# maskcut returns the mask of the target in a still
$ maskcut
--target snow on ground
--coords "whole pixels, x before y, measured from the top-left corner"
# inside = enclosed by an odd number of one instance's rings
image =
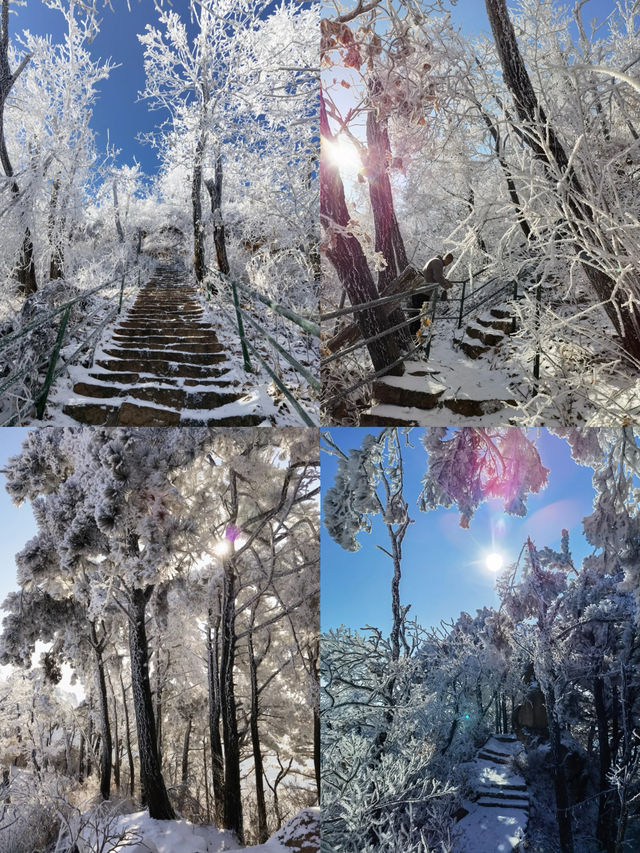
[[[151,819],[146,811],[123,815],[106,822],[96,836],[95,831],[89,829],[85,834],[85,841],[79,845],[79,853],[93,853],[97,850],[108,850],[112,853],[222,853],[222,851],[251,850],[257,853],[313,853],[319,849],[319,809],[305,809],[284,826],[264,844],[247,848],[240,846],[231,832],[220,830],[212,825],[197,825],[185,820],[164,821]],[[107,846],[101,846],[108,839]]]
[[[465,766],[469,785],[473,791],[473,801],[465,801],[464,806],[468,813],[454,828],[454,853],[507,853],[518,848],[525,836],[529,819],[529,796],[524,778],[514,770],[511,764],[512,759],[523,751],[523,745],[513,736],[501,735],[491,737],[479,751],[476,758]]]

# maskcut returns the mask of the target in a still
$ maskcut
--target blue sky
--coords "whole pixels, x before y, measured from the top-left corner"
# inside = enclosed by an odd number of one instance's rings
[[[17,588],[16,579],[15,554],[23,548],[27,541],[36,534],[36,525],[30,503],[26,502],[19,508],[12,503],[5,489],[6,478],[0,473],[0,606],[8,592]],[[4,468],[8,458],[18,454],[28,430],[24,428],[0,427],[0,469]]]
[[[403,545],[403,575],[400,592],[403,605],[411,603],[410,616],[426,626],[437,625],[441,619],[457,617],[462,610],[474,615],[476,609],[499,603],[494,590],[495,574],[487,569],[485,561],[487,553],[500,553],[506,563],[515,561],[528,535],[538,547],[559,545],[562,527],[569,530],[575,564],[592,551],[581,535],[583,518],[591,512],[593,497],[592,470],[573,463],[567,442],[542,431],[537,443],[542,462],[550,471],[547,488],[527,501],[528,512],[525,518],[506,515],[498,502],[485,503],[478,509],[467,531],[459,526],[459,513],[453,508],[421,513],[416,503],[426,465],[426,452],[418,440],[421,430],[412,431],[413,449],[403,448],[406,478],[406,495],[413,524],[409,526]],[[372,534],[360,534],[361,550],[355,553],[346,552],[330,539],[323,525],[321,536],[322,629],[326,630],[344,624],[358,630],[370,623],[388,632],[390,625],[390,587],[392,572],[391,560],[376,548],[376,544],[388,547],[388,540],[380,516],[375,517]],[[369,432],[378,433],[379,429],[355,428],[326,430],[344,451],[361,445],[363,436]],[[336,458],[322,452],[322,493],[332,486],[337,466]]]
[[[113,12],[107,7],[103,9],[101,31],[89,48],[94,58],[111,59],[121,65],[112,72],[111,78],[100,84],[101,96],[95,107],[92,124],[100,148],[104,149],[108,134],[111,144],[122,150],[118,162],[131,164],[135,157],[148,175],[154,173],[158,166],[155,150],[136,141],[136,134],[148,132],[167,116],[157,112],[150,112],[144,102],[137,102],[138,92],[144,88],[143,53],[136,35],[143,32],[147,23],[155,24],[158,19],[151,0],[130,0],[130,12],[126,0],[112,0]],[[14,34],[25,29],[43,35],[50,33],[57,42],[63,36],[63,21],[61,15],[46,8],[41,0],[28,0],[25,6],[16,6],[11,19],[11,30]],[[489,28],[483,0],[459,0],[452,10],[453,19],[468,33],[488,32]],[[583,18],[588,22],[592,17],[602,18],[611,12],[612,0],[591,0],[584,8]],[[188,0],[165,0],[188,22]],[[509,5],[514,6],[516,0],[510,0]]]
[[[138,100],[138,92],[144,88],[145,82],[142,46],[136,36],[144,32],[146,24],[157,25],[157,17],[152,0],[130,0],[130,12],[126,0],[111,0],[114,12],[107,7],[101,10],[101,31],[88,48],[94,59],[111,59],[120,66],[112,71],[109,79],[99,84],[100,97],[95,106],[91,126],[96,133],[99,148],[104,150],[108,138],[111,145],[122,151],[117,161],[121,164],[132,164],[135,157],[147,174],[153,174],[159,167],[155,149],[136,140],[137,134],[150,132],[156,125],[167,118],[166,112],[150,111],[146,103]],[[51,34],[55,41],[61,41],[65,30],[64,21],[60,13],[48,9],[41,0],[28,0],[26,7],[16,7],[16,14],[11,16],[11,32],[15,33],[27,29],[39,35]],[[171,6],[182,15],[184,21],[188,22],[188,0],[171,0]]]

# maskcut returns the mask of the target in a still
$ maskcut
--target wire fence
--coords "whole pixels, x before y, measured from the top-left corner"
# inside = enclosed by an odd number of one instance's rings
[[[84,354],[92,352],[104,327],[121,313],[124,297],[132,288],[140,285],[140,268],[137,260],[130,269],[125,265],[120,273],[110,280],[83,292],[50,310],[41,312],[17,331],[0,339],[0,360],[4,366],[4,374],[0,380],[0,427],[23,423],[33,417],[40,421],[44,416],[52,384],[60,377]],[[69,324],[74,306],[81,308],[93,296],[115,285],[114,292],[107,297],[118,304],[105,312],[103,304],[87,315],[83,315],[74,328]],[[35,342],[36,359],[23,358],[23,350],[33,336],[41,332],[48,341],[46,349],[40,353]],[[48,332],[58,323],[56,336],[52,345]],[[61,356],[66,344],[72,346],[72,351]]]
[[[217,281],[217,291],[227,292],[234,307],[233,315],[218,299],[215,306],[230,322],[237,326],[242,352],[245,372],[253,372],[252,356],[258,361],[305,424],[309,426],[317,426],[319,421],[306,410],[299,398],[304,394],[318,398],[321,388],[319,378],[312,373],[308,366],[318,363],[315,353],[320,336],[320,326],[312,319],[302,315],[266,296],[250,286],[216,270],[210,269],[209,273]],[[288,375],[291,371],[305,382],[304,386],[299,383],[295,389]],[[207,298],[211,301],[213,296],[208,277],[206,292]],[[256,302],[265,307],[258,320]],[[284,370],[280,360],[284,360],[291,370]],[[265,342],[271,355],[270,360],[265,355]],[[289,350],[297,348],[297,357]],[[247,326],[251,327],[252,334],[247,334]],[[301,361],[303,350],[306,364]],[[289,348],[283,346],[285,340]]]

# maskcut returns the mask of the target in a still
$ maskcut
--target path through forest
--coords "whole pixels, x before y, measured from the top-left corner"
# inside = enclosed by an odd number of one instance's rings
[[[529,796],[524,778],[512,769],[512,758],[523,751],[524,747],[513,734],[496,734],[491,737],[479,751],[475,759],[469,764],[470,781],[474,791],[474,802],[464,804],[469,811],[456,826],[454,831],[455,853],[503,853],[518,849],[525,836],[529,817]]]
[[[151,279],[142,287],[131,308],[106,329],[97,348],[91,368],[72,368],[73,394],[64,407],[63,412],[81,423],[95,425],[163,426],[188,425],[250,426],[261,423],[266,416],[258,411],[259,403],[240,388],[241,381],[210,323],[203,318],[204,311],[195,288],[188,284],[186,270],[172,263],[159,264]]]

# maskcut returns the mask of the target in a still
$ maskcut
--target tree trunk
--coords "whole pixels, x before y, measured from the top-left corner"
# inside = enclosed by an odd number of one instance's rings
[[[157,736],[149,677],[149,660],[145,621],[146,606],[153,591],[153,587],[149,586],[144,589],[134,589],[129,591],[129,641],[134,707],[135,711],[141,774],[150,817],[161,820],[175,820],[175,814],[169,800],[162,775],[157,748]]]
[[[550,186],[555,186],[561,176],[565,185],[566,200],[556,192],[558,205],[567,230],[577,237],[581,230],[591,237],[595,245],[602,242],[607,236],[595,230],[593,213],[583,199],[587,197],[573,168],[569,166],[569,160],[560,140],[537,99],[520,52],[505,0],[485,0],[486,7],[505,81],[513,96],[517,114],[522,126],[524,138],[536,157],[547,170]],[[582,266],[594,292],[601,303],[619,337],[624,352],[632,359],[640,362],[640,307],[628,305],[624,289],[614,292],[616,281],[597,267],[597,261],[575,243]],[[571,215],[567,217],[563,207],[565,200]],[[615,256],[614,246],[609,247],[611,257]]]
[[[129,771],[129,788],[130,796],[133,798],[135,786],[135,771],[132,747],[131,742],[130,728],[128,707],[122,674],[120,672],[120,681],[125,720],[125,727],[126,743]]]
[[[50,250],[50,260],[49,279],[53,281],[64,277],[64,254],[60,235],[64,227],[64,220],[61,224],[59,228],[56,224],[57,210],[60,186],[60,180],[57,176],[53,183],[49,206],[48,229],[48,234]]]
[[[14,174],[7,150],[4,132],[4,108],[11,89],[31,58],[30,54],[24,57],[15,72],[11,71],[9,63],[9,0],[2,0],[2,4],[0,20],[0,162],[7,177],[12,178]],[[37,291],[37,284],[35,270],[33,244],[29,227],[25,225],[20,260],[15,271],[22,293],[29,295]],[[15,178],[11,183],[11,190],[15,197],[19,194],[19,188]]]
[[[204,280],[206,273],[204,243],[204,230],[202,220],[201,190],[202,186],[202,162],[204,154],[205,140],[202,133],[197,142],[193,169],[191,194],[192,204],[193,231],[194,243],[194,269],[196,280],[200,283]]]
[[[85,736],[83,731],[81,729],[80,736],[79,752],[78,765],[78,779],[79,783],[83,783],[84,779],[84,765],[85,743]]]
[[[91,714],[93,707],[92,697],[90,694],[88,704],[89,712],[86,743],[86,768],[85,775],[88,780],[92,773],[92,752],[93,730],[93,720]]]
[[[96,684],[98,691],[98,706],[100,722],[101,747],[100,764],[100,794],[103,800],[109,800],[110,790],[112,766],[112,742],[108,708],[108,700],[103,658],[102,653],[104,646],[103,642],[98,639],[94,622],[90,620],[90,640],[94,652],[96,671]]]
[[[218,268],[222,273],[228,275],[230,271],[227,255],[225,229],[222,213],[222,195],[223,173],[222,157],[219,152],[216,156],[214,178],[205,181],[205,185],[209,193],[213,226],[213,236]]]
[[[155,679],[156,683],[155,698],[155,715],[157,739],[157,749],[159,765],[162,769],[162,679],[160,657],[160,648],[156,648],[156,666]]]
[[[121,222],[119,210],[119,204],[117,190],[117,183],[114,178],[112,186],[114,210],[114,214],[115,224],[119,242],[122,244],[125,242],[125,237]]]
[[[190,738],[192,726],[192,719],[190,716],[187,721],[187,725],[184,736],[182,757],[181,770],[181,782],[183,786],[187,786],[188,776],[189,754],[190,742]]]
[[[396,215],[388,169],[390,160],[391,149],[386,120],[381,123],[378,119],[374,107],[367,112],[366,130],[368,151],[365,165],[375,229],[375,251],[382,254],[387,263],[386,267],[378,273],[378,290],[380,291],[400,275],[408,264],[407,256]],[[375,97],[382,88],[379,79],[373,79],[368,84],[369,98]]]
[[[574,852],[572,821],[569,806],[568,786],[562,752],[561,737],[561,731],[556,715],[556,705],[553,686],[545,694],[545,702],[547,710],[550,737],[551,755],[551,762],[553,770],[557,817],[561,853],[570,853]]]
[[[208,710],[208,716],[212,770],[212,783],[214,803],[214,812],[216,825],[222,826],[224,818],[224,763],[220,730],[220,684],[218,666],[218,648],[219,618],[216,619],[212,628],[212,608],[209,608],[207,632]]]
[[[224,559],[222,614],[222,631],[220,681],[220,697],[225,763],[223,828],[231,830],[236,833],[239,841],[243,844],[243,822],[241,798],[239,746],[235,693],[234,677],[233,673],[236,647],[235,618],[236,573],[235,568],[235,560],[233,556]]]
[[[328,148],[333,142],[323,98],[321,93],[320,104],[320,120],[322,141],[320,162],[321,186],[320,211],[321,221],[327,236],[325,254],[335,269],[341,284],[353,306],[375,300],[379,295],[360,243],[348,230],[350,220],[339,170],[328,155]],[[376,372],[383,370],[400,357],[400,350],[397,336],[392,333],[366,345]],[[363,338],[368,339],[379,335],[393,325],[381,307],[357,312],[355,318],[361,328]],[[401,363],[388,372],[402,375],[403,368]]]
[[[205,795],[205,800],[207,823],[209,823],[211,815],[210,806],[210,799],[208,782],[207,751],[206,738],[203,738],[202,744],[203,758],[203,772]]]
[[[250,727],[254,764],[256,796],[258,827],[258,844],[264,844],[268,838],[268,832],[264,785],[264,770],[262,757],[258,722],[259,712],[259,695],[257,679],[257,663],[254,651],[252,631],[249,631],[248,642],[248,655],[251,693],[250,712]]]
[[[611,756],[609,744],[608,725],[606,706],[604,681],[602,676],[597,676],[594,681],[593,689],[594,693],[594,706],[597,727],[599,756],[599,782],[598,811],[596,836],[605,853],[613,853],[615,846],[615,826],[613,794],[610,790],[611,786],[608,781],[607,776],[611,768]]]

